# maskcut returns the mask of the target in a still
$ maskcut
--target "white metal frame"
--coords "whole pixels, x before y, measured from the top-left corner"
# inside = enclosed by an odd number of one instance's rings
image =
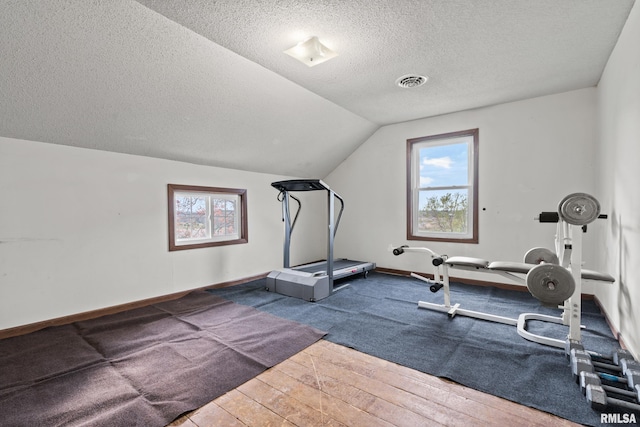
[[[557,339],[534,334],[526,330],[527,321],[536,320],[565,325],[569,328],[567,339],[581,341],[581,331],[581,306],[582,278],[581,274],[582,256],[582,231],[581,226],[571,225],[561,220],[558,223],[556,235],[556,252],[562,266],[570,270],[575,282],[575,291],[560,307],[563,313],[558,317],[534,313],[521,313],[517,319],[460,308],[460,304],[451,304],[449,277],[449,266],[444,262],[438,266],[433,265],[433,281],[415,273],[410,273],[413,277],[431,284],[441,284],[444,297],[444,304],[438,304],[422,301],[418,301],[418,307],[435,311],[447,313],[450,318],[458,315],[515,326],[519,335],[526,339],[541,344],[561,348],[565,348],[565,340]],[[457,265],[453,268],[458,268],[499,274],[526,285],[526,277],[519,273],[484,268],[480,269]],[[426,253],[431,259],[442,258],[445,262],[448,257],[439,255],[427,247],[402,247],[404,252]]]

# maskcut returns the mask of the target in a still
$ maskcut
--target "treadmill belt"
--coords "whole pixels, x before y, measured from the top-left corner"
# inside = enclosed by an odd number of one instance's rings
[[[304,266],[293,268],[296,270],[311,273],[322,272],[326,272],[327,268],[327,264],[325,260],[325,262],[319,262],[308,266]],[[365,263],[362,262],[344,259],[334,260],[333,267],[334,271],[357,266]]]

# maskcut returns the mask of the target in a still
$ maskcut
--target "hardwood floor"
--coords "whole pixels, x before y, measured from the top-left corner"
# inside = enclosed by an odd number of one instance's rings
[[[184,416],[172,423],[171,427],[246,426],[347,426],[351,427],[398,426],[579,426],[567,420],[392,363],[324,340],[320,341],[201,408]]]

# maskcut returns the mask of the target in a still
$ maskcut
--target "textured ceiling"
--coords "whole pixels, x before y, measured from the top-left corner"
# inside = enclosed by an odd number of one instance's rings
[[[382,125],[596,85],[634,0],[351,0],[347,1],[205,0],[0,0],[0,136],[33,140],[293,176],[324,177]],[[313,34],[340,55],[311,69],[281,52]],[[426,85],[412,89],[400,89],[393,82],[408,72],[430,76]]]
[[[596,85],[633,2],[621,0],[365,0],[331,1],[269,0],[265,1],[237,0],[222,1],[196,0],[181,2],[170,0],[137,0],[143,4],[215,42],[275,72],[325,98],[377,124],[389,124],[499,103],[587,87]],[[316,35],[340,56],[313,68],[307,68],[281,52],[307,37]],[[409,73],[426,74],[430,79],[427,85],[413,90],[403,90],[395,86],[396,78]]]

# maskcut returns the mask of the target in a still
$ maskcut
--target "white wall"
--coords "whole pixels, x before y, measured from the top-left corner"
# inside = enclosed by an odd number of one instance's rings
[[[261,274],[281,266],[283,231],[280,205],[276,199],[277,193],[269,184],[285,177],[202,166],[143,157],[76,148],[0,137],[0,329],[7,328]],[[239,188],[248,189],[249,244],[168,252],[167,183]],[[324,227],[317,231],[311,215],[301,220],[292,252],[292,263],[302,263],[324,257],[324,246],[305,245],[305,239],[324,241]],[[306,212],[315,212],[318,202],[312,201]]]
[[[603,206],[612,215],[608,225],[601,233],[604,244],[601,253],[603,266],[615,276],[617,281],[613,286],[599,289],[596,294],[614,325],[621,333],[624,341],[636,356],[640,355],[640,194],[639,185],[640,179],[640,4],[636,2],[606,67],[598,87],[598,154],[600,166],[598,170],[599,191],[603,197]]]
[[[393,125],[383,127],[326,178],[327,182],[346,198],[347,206],[343,225],[336,242],[338,255],[377,262],[377,266],[403,270],[431,272],[427,259],[411,253],[395,258],[387,249],[388,245],[428,246],[440,254],[473,256],[490,260],[521,261],[526,251],[535,246],[554,248],[555,224],[541,224],[533,219],[542,211],[555,211],[561,198],[572,192],[587,192],[598,198],[595,169],[600,165],[595,158],[596,126],[596,88],[589,88],[570,92]],[[479,127],[479,244],[457,244],[406,240],[406,139],[463,130]],[[586,267],[591,266],[598,248],[593,231],[584,237]],[[509,281],[499,276],[486,273],[471,275],[456,270],[455,275],[490,281]],[[591,224],[591,230],[607,226],[603,222]],[[587,286],[585,292],[593,292]]]

